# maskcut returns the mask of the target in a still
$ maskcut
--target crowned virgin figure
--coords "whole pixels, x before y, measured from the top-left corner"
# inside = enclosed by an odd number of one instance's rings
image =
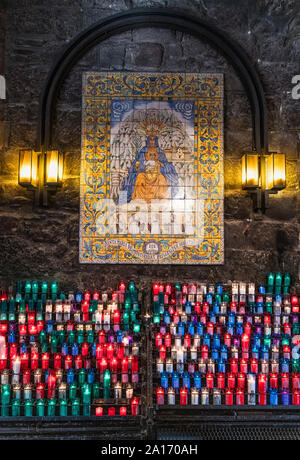
[[[126,201],[129,202],[136,199],[140,199],[150,203],[152,200],[174,198],[177,192],[179,183],[176,169],[172,163],[168,161],[163,151],[159,146],[158,140],[158,136],[152,133],[146,137],[146,145],[140,151],[130,168],[127,176],[123,182],[120,190],[123,197],[126,196]]]

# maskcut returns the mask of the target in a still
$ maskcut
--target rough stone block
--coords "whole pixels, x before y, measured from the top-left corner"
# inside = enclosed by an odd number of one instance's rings
[[[137,71],[145,69],[151,69],[158,70],[162,62],[163,54],[163,47],[158,43],[143,43],[139,44],[133,44],[129,45],[126,49],[125,58],[125,69],[130,70],[135,70]]]

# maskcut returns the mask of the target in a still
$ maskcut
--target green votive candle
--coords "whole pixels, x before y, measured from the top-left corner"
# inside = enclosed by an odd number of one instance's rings
[[[57,282],[52,282],[51,289],[52,296],[53,295],[57,295],[58,291],[58,287]]]
[[[107,368],[104,372],[103,377],[103,396],[105,399],[109,399],[110,395],[110,393],[111,377],[110,372]]]
[[[88,404],[83,404],[83,416],[86,416],[87,417],[91,415],[91,406]]]
[[[80,344],[84,343],[84,331],[78,331],[77,336],[77,340],[78,344]]]
[[[298,323],[294,323],[292,327],[292,334],[295,335],[299,335],[300,333],[300,324]]]
[[[75,335],[74,331],[68,331],[67,343],[70,344],[74,344],[75,340]]]
[[[78,399],[76,399],[72,401],[71,411],[71,415],[74,416],[80,416],[80,400]]]
[[[9,405],[10,401],[10,396],[11,390],[10,385],[4,385],[2,386],[1,397],[1,404],[4,405]]]
[[[229,303],[230,297],[229,299],[229,294],[226,293],[224,294],[223,295],[222,301],[228,303]]]
[[[20,400],[13,400],[12,403],[12,416],[15,417],[20,416],[21,411],[20,408]]]
[[[136,319],[136,314],[132,309],[130,313],[130,318],[131,322],[134,322]]]
[[[89,405],[91,402],[91,390],[90,385],[86,384],[82,387],[82,398],[84,406],[85,404]]]
[[[42,294],[47,294],[48,290],[48,285],[46,281],[43,281],[41,285],[41,290]]]
[[[56,336],[52,334],[51,337],[51,349],[52,353],[56,353],[57,352],[58,340]]]
[[[289,273],[285,273],[284,276],[284,286],[289,287],[291,283],[291,277]]]
[[[160,311],[159,302],[155,300],[153,302],[153,307],[154,315],[156,315],[160,313]]]
[[[281,286],[282,284],[282,274],[280,273],[276,273],[275,280],[275,286]]]
[[[44,399],[43,401],[42,399],[37,401],[37,416],[43,417],[45,414],[45,404]]]
[[[264,336],[264,345],[266,345],[269,349],[271,345],[271,335],[266,335],[268,336]]]
[[[292,372],[296,372],[296,373],[300,372],[300,360],[298,359],[294,359],[290,360],[292,361]]]
[[[160,316],[158,315],[154,315],[153,319],[153,323],[155,324],[159,324],[160,322]]]
[[[139,321],[135,321],[133,326],[133,330],[135,333],[139,333],[140,331],[140,323]]]
[[[274,285],[275,277],[274,273],[269,273],[267,276],[267,283],[269,286],[273,286]]]
[[[91,331],[88,331],[87,336],[87,343],[92,344],[94,341],[94,334],[93,330],[89,330]]]
[[[24,413],[26,417],[30,417],[33,416],[33,401],[31,400],[26,400],[25,402]]]
[[[61,346],[65,341],[65,334],[64,330],[60,330],[59,332],[58,330],[58,336],[57,334],[58,342]]]
[[[47,416],[55,416],[56,402],[56,400],[54,399],[50,399],[49,401],[48,399]]]
[[[41,331],[39,335],[39,341],[41,344],[45,344],[47,339],[47,335],[45,331]]]
[[[138,312],[139,312],[139,306],[138,302],[134,302],[133,305],[133,311]]]
[[[131,301],[132,300],[128,299],[126,300],[125,301],[125,310],[130,310],[131,308]]]
[[[273,309],[272,306],[272,302],[266,302],[265,307],[266,307],[266,311],[270,313],[272,313]]]
[[[93,399],[99,399],[100,397],[100,384],[97,382],[96,381],[93,385],[93,391],[92,389]]]
[[[9,405],[2,405],[1,408],[1,416],[4,417],[8,417],[10,415],[9,410],[10,406],[9,408]]]
[[[129,284],[129,290],[130,292],[134,292],[136,289],[133,281],[132,280]]]
[[[59,404],[59,412],[60,416],[67,416],[68,414],[68,408],[67,401],[65,400],[61,400]]]
[[[83,385],[85,383],[86,377],[86,373],[85,369],[80,369],[78,373],[78,381],[79,385]]]
[[[286,334],[282,334],[282,346],[286,346],[285,345],[289,346],[290,344],[290,339],[288,335]]]
[[[74,400],[76,399],[77,391],[77,384],[74,382],[69,385],[69,399]]]
[[[128,311],[124,311],[123,316],[123,324],[125,325],[129,325],[129,313]]]
[[[31,292],[31,283],[30,281],[26,281],[25,286],[25,294],[30,294]]]

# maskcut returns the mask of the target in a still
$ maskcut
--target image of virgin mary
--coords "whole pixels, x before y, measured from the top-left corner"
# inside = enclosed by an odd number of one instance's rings
[[[136,199],[140,199],[144,200],[148,203],[155,199],[161,199],[174,198],[177,192],[179,183],[176,169],[172,163],[168,162],[164,153],[160,148],[158,142],[158,136],[148,136],[146,140],[146,144],[139,153],[137,158],[132,164],[128,172],[128,176],[124,180],[121,187],[121,196],[126,196],[126,201],[129,202]]]

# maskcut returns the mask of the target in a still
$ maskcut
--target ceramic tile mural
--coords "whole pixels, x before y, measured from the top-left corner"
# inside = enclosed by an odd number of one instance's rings
[[[223,76],[218,74],[85,73],[83,81],[81,188],[80,258],[81,263],[220,264],[224,262],[223,224]]]

